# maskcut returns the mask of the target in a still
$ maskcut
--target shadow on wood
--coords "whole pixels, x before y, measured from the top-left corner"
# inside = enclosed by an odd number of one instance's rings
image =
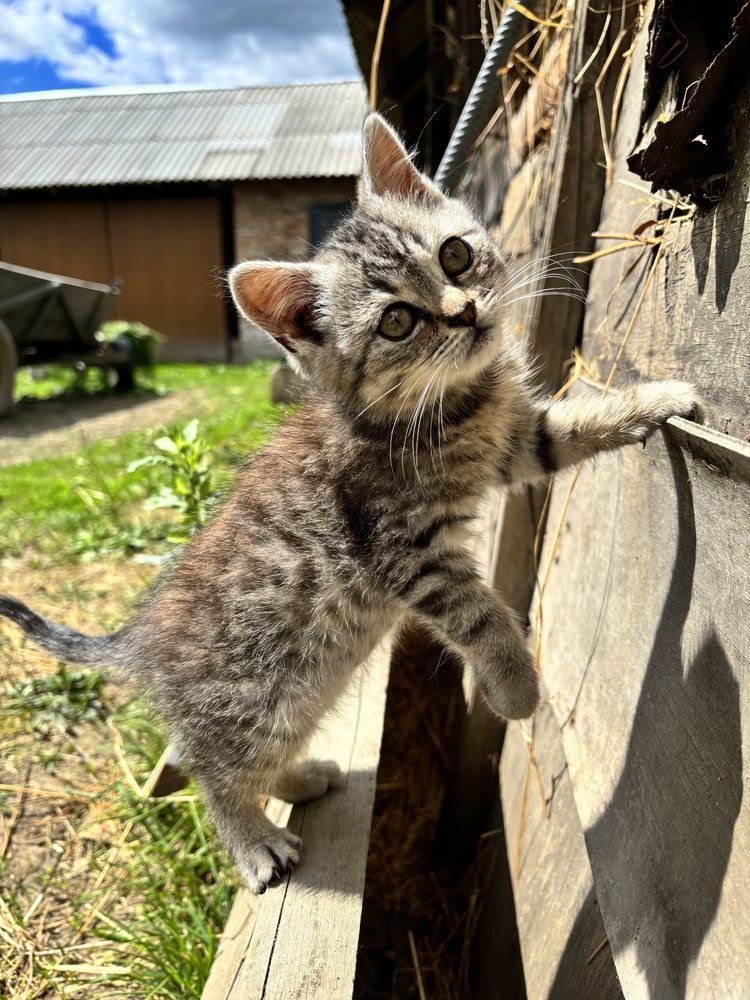
[[[739,687],[715,627],[710,629],[695,651],[685,647],[683,631],[691,604],[696,556],[696,532],[691,483],[682,451],[670,444],[669,453],[679,503],[677,543],[674,571],[655,636],[634,720],[624,768],[605,813],[584,833],[614,954],[632,946],[652,1000],[681,1000],[686,996],[689,966],[695,961],[718,909],[742,798],[742,760]],[[573,968],[580,967],[579,944],[583,927],[596,903],[591,892],[581,909],[561,959],[549,998],[563,997]],[[629,894],[626,903],[615,895]],[[611,694],[616,697],[616,676]]]

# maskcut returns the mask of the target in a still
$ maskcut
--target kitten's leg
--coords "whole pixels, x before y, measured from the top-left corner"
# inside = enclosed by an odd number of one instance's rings
[[[274,797],[293,803],[304,803],[321,797],[330,789],[338,786],[341,782],[341,770],[336,762],[328,760],[303,762],[287,770],[270,785],[269,790]]]
[[[538,679],[532,656],[516,616],[505,604],[497,593],[482,583],[462,553],[444,553],[438,561],[426,560],[399,589],[399,595],[418,616],[439,633],[441,638],[471,664],[477,686],[492,710],[507,719],[525,718],[534,713],[539,700]]]
[[[641,383],[624,390],[599,396],[545,403],[530,403],[529,412],[519,420],[519,430],[511,438],[507,452],[501,459],[500,476],[506,482],[533,481],[592,457],[598,453],[615,449],[625,445],[642,442],[672,415],[700,419],[702,413],[700,400],[694,387],[679,381]]]
[[[224,775],[217,782],[215,774],[202,773],[198,769],[197,776],[220,838],[235,862],[243,882],[252,893],[263,894],[266,889],[279,883],[286,874],[292,871],[299,858],[301,840],[293,833],[272,823],[260,808],[259,801],[261,791],[260,782],[249,778],[247,772],[238,772],[230,776]]]

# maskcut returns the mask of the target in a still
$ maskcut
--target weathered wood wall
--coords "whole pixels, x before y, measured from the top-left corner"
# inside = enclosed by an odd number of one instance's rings
[[[675,419],[646,445],[602,459],[582,471],[566,507],[567,480],[558,481],[552,491],[540,564],[552,567],[542,600],[541,665],[548,701],[532,723],[507,727],[500,766],[500,792],[527,991],[530,1000],[626,997],[630,1000],[707,1000],[750,996],[750,920],[744,911],[750,881],[750,807],[743,798],[750,739],[747,673],[750,647],[750,352],[748,333],[750,234],[745,228],[750,180],[750,90],[745,91],[735,112],[736,160],[722,200],[668,226],[651,286],[638,304],[658,249],[637,247],[596,260],[588,278],[588,302],[580,317],[551,301],[521,321],[543,359],[547,384],[561,384],[563,357],[577,343],[591,367],[605,379],[627,331],[628,339],[618,379],[677,377],[696,382],[707,404],[705,429]],[[492,188],[489,176],[508,176],[509,138],[483,153],[472,186],[506,241],[518,232],[519,204],[531,207],[524,254],[574,247],[586,253],[593,232],[630,233],[657,212],[643,181],[629,173],[625,162],[639,138],[650,7],[638,32],[616,134],[610,137],[611,173],[606,176],[598,120],[584,94],[599,70],[579,76],[602,31],[601,17],[613,15],[599,59],[606,57],[623,5],[615,3],[598,16],[590,5],[577,5],[565,86],[550,144],[525,159],[511,181]],[[523,587],[510,539],[527,552],[537,507],[531,496],[503,509],[489,551],[496,582],[522,611]],[[607,114],[630,38],[626,37],[601,88]],[[505,994],[490,974],[485,944],[476,996],[491,999]],[[468,733],[486,732],[485,748],[501,738],[475,709],[467,722]],[[530,605],[533,623],[539,605],[538,592]],[[534,226],[541,210],[547,225]]]

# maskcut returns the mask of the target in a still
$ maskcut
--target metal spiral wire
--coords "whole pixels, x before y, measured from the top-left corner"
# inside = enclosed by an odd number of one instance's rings
[[[512,49],[528,22],[527,18],[515,8],[508,7],[497,30],[467,99],[449,143],[434,176],[435,182],[448,194],[454,193],[458,185],[471,152],[477,139],[489,121],[497,106],[498,83],[497,72],[507,64]],[[534,5],[530,2],[526,5],[532,10]]]

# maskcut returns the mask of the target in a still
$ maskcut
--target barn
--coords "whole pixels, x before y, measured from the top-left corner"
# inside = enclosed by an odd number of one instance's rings
[[[0,97],[0,261],[102,283],[118,279],[122,285],[115,316],[145,323],[166,336],[161,358],[172,361],[225,361],[261,354],[265,349],[265,337],[239,324],[223,292],[222,273],[236,260],[250,257],[304,259],[351,199],[359,163],[359,134],[365,107],[364,87],[360,82],[221,89],[129,88],[14,95]]]

